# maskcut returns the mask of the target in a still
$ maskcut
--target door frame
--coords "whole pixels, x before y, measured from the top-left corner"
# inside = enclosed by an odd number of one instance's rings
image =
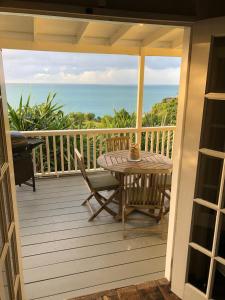
[[[171,202],[168,233],[168,237],[167,242],[169,239],[171,243],[167,243],[165,277],[170,281],[172,281],[172,287],[174,292],[179,296],[181,287],[177,289],[176,287],[180,285],[180,281],[176,282],[178,278],[172,276],[176,259],[174,259],[175,252],[174,251],[177,240],[176,236],[180,232],[177,231],[178,221],[177,222],[179,203],[181,201],[180,196],[180,189],[182,168],[182,164],[184,148],[184,137],[186,116],[187,98],[187,92],[189,81],[190,46],[191,34],[192,29],[191,28],[192,23],[187,24],[183,23],[184,28],[183,49],[181,70],[180,77],[180,84],[178,100],[177,122],[176,127],[176,132],[174,144],[173,164],[174,168],[172,181]],[[12,187],[13,194],[15,215],[17,220],[16,225],[18,232],[18,215],[17,210],[15,186]],[[9,157],[12,157],[11,143],[9,134],[7,134],[8,138],[8,143],[10,146],[8,150]],[[162,22],[157,21],[157,24],[162,25],[171,25],[171,22],[162,20]],[[132,22],[132,18],[128,20],[124,17],[120,17],[120,22]],[[107,20],[108,18],[103,16],[99,17],[92,16],[92,19]],[[182,26],[180,21],[174,21],[173,25]],[[140,19],[139,22],[148,24],[148,22],[144,19]],[[20,242],[18,238],[18,251],[21,252]],[[54,16],[50,12],[46,12],[46,16]],[[6,109],[3,115],[7,115],[7,120],[9,120]],[[11,166],[11,175],[13,172],[13,166]],[[21,269],[22,267],[22,261],[20,260]],[[135,18],[134,21],[138,22]],[[9,130],[8,126],[7,130]]]
[[[198,153],[201,125],[201,119],[203,111],[203,104],[205,91],[204,87],[206,84],[206,78],[208,63],[207,52],[205,56],[203,52],[206,45],[201,45],[195,44],[196,34],[196,25],[193,26],[192,38],[190,44],[193,44],[190,63],[190,79],[187,88],[187,103],[186,116],[183,135],[183,151],[181,164],[180,179],[179,183],[181,188],[180,189],[177,196],[179,199],[177,210],[177,217],[176,222],[177,222],[175,239],[174,244],[174,252],[172,278],[172,290],[181,298],[183,297],[185,281],[186,279],[186,271],[188,252],[188,247],[190,232],[190,226],[192,214],[193,201],[195,181],[197,166]],[[199,65],[201,64],[201,71],[191,66],[191,65],[196,63]],[[201,86],[203,87],[200,91],[199,87],[200,83],[196,82],[196,78],[202,78]],[[194,99],[198,99],[198,104],[196,107]],[[196,50],[197,53],[193,55]]]
[[[8,117],[5,84],[2,60],[2,52],[0,48],[0,123],[1,126],[0,131],[3,143],[3,155],[5,162],[0,168],[1,185],[5,179],[7,188],[5,194],[0,189],[1,194],[0,213],[3,217],[0,224],[3,235],[3,248],[0,254],[0,271],[1,273],[0,288],[3,281],[2,275],[3,265],[6,267],[6,273],[10,284],[9,288],[12,296],[18,299],[25,299],[24,288],[24,284],[21,254],[21,248],[19,230],[18,213],[16,199],[16,191],[14,181],[14,174],[13,161],[10,130]],[[8,228],[4,212],[7,205],[10,217],[9,220],[9,228]],[[13,270],[14,268],[15,282],[11,282],[13,275]],[[0,298],[4,300],[4,291],[2,295],[0,290]],[[12,266],[10,261],[10,260],[12,260]]]
[[[172,274],[175,262],[174,257],[174,253],[175,243],[177,231],[176,232],[177,222],[177,215],[178,205],[180,201],[179,195],[180,191],[180,186],[181,170],[184,146],[184,137],[186,116],[186,112],[188,97],[188,91],[190,68],[189,68],[191,56],[191,43],[192,27],[186,27],[184,31],[183,44],[183,48],[182,61],[180,73],[180,82],[178,99],[177,116],[176,131],[173,150],[173,170],[171,190],[170,213],[169,217],[168,234],[167,242],[166,262],[165,277],[170,281],[174,280],[176,281],[178,277],[172,277]],[[169,239],[170,243],[168,243]]]
[[[208,20],[199,21],[194,24],[192,30],[192,35],[190,40],[191,54],[189,66],[190,68],[189,81],[187,85],[187,104],[185,121],[183,135],[182,157],[180,167],[180,174],[179,189],[177,197],[179,199],[177,208],[176,229],[174,244],[173,267],[171,277],[172,291],[181,298],[201,300],[208,299],[206,296],[190,284],[186,283],[188,255],[189,241],[191,229],[192,214],[195,184],[199,151],[199,147],[205,96],[205,90],[207,82],[207,74],[210,51],[211,36],[225,36],[225,17],[221,17]],[[209,277],[212,278],[212,265],[211,263]]]

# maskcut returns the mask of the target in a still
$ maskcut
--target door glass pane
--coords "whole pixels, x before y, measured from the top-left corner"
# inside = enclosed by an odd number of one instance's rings
[[[217,255],[223,258],[225,258],[225,215],[223,214],[221,214],[221,222],[220,226],[221,225],[219,233],[219,241]]]
[[[3,204],[4,207],[6,220],[7,227],[8,229],[12,220],[10,209],[10,202],[11,200],[10,195],[8,189],[7,175],[5,172],[5,174],[2,181],[0,185],[0,194],[1,200]],[[6,172],[8,172],[7,170]]]
[[[213,238],[215,225],[216,215],[216,211],[213,210],[203,206],[196,203],[194,203],[193,214],[192,222],[193,222],[192,228],[191,241],[196,243],[210,250],[212,249]]]
[[[225,183],[224,181],[223,188],[222,201],[222,208],[225,208]]]
[[[6,267],[6,261],[3,266],[2,274],[3,280],[4,293],[6,298],[6,300],[10,300],[11,299],[10,295],[10,291],[9,280]]]
[[[0,168],[2,166],[5,161],[3,149],[3,144],[2,135],[0,135]]]
[[[11,270],[12,271],[13,285],[15,282],[15,269],[14,256],[12,250],[12,243],[10,243],[9,251],[9,255]]]
[[[3,224],[1,215],[0,216],[0,255],[1,255],[4,245],[4,241],[3,228]],[[1,211],[0,213],[1,214]]]
[[[207,92],[225,92],[225,37],[214,37],[212,42],[210,60],[208,73]]]
[[[0,136],[0,167],[2,166],[6,159],[5,160],[4,153],[4,149],[3,145],[5,145],[5,143],[3,139],[3,135],[1,133]],[[2,115],[1,104],[0,107],[0,128],[4,128],[3,125],[3,120]],[[1,103],[1,98],[0,100],[0,105]]]
[[[189,259],[188,278],[188,282],[200,290],[205,293],[206,291],[208,278],[210,263],[210,258],[204,254],[190,247]]]
[[[22,295],[21,288],[19,285],[16,297],[16,300],[22,300]]]
[[[5,206],[5,200],[3,190],[3,186],[1,182],[0,185],[0,199],[3,211],[3,216],[5,217],[4,220],[2,218],[2,222],[3,220],[5,224],[6,221],[6,226],[8,230],[9,226],[9,217],[7,208]],[[5,229],[5,226],[4,227]]]
[[[202,129],[200,147],[202,148],[206,148],[219,151],[225,151],[225,101],[215,100],[205,100],[205,105],[204,109]]]
[[[213,299],[218,300],[224,300],[225,298],[225,266],[217,262],[216,265],[214,280],[213,290],[212,295]]]
[[[15,231],[14,231],[12,236],[11,241],[9,245],[9,254],[11,270],[12,272],[13,282],[15,282],[16,274],[17,273],[16,270],[16,259],[15,254],[16,256],[15,241]]]
[[[223,164],[223,160],[218,158],[213,157],[202,154],[199,155],[198,168],[196,181],[195,192],[195,198],[200,198],[207,201],[214,203],[218,203],[218,199],[220,186],[221,177]]]

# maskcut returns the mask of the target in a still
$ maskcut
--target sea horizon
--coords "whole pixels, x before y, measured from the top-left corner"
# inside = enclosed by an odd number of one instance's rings
[[[73,112],[94,113],[96,117],[106,115],[112,115],[114,111],[124,108],[129,112],[136,112],[137,85],[109,84],[87,84],[65,83],[6,83],[6,91],[8,103],[15,108],[18,106],[21,95],[22,95],[25,102],[27,98],[31,94],[31,105],[42,103],[46,98],[49,92],[56,93],[55,102],[63,106],[62,110],[66,113]],[[156,84],[152,85],[145,85],[144,92],[143,111],[148,112],[154,104],[159,102],[165,98],[176,97],[178,93],[178,85],[165,85]]]
[[[137,86],[137,84],[117,84],[111,83],[113,84],[107,83],[108,84],[104,83],[101,84],[97,83],[71,83],[67,82],[63,83],[57,82],[58,83],[50,82],[45,83],[43,82],[40,83],[36,82],[32,83],[32,82],[27,83],[21,82],[7,82],[4,84],[8,85],[12,85],[16,84],[21,85],[78,85],[76,86],[85,85],[97,85],[102,86],[106,85],[111,86]],[[145,84],[145,86],[179,86],[176,84]]]

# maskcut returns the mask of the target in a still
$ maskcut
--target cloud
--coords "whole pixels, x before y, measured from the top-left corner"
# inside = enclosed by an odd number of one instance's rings
[[[137,69],[137,57],[124,55],[106,55],[92,54],[70,53],[47,52],[35,51],[3,50],[3,59],[6,81],[13,83],[64,83],[87,84],[137,84],[137,78],[138,74]],[[156,57],[147,57],[145,71],[145,84],[179,84],[180,58]]]
[[[68,72],[64,70],[57,73],[52,74],[43,72],[34,74],[32,78],[26,79],[21,78],[17,78],[13,80],[7,80],[7,82],[11,83],[15,82],[24,83],[30,82],[31,83],[43,83],[50,82],[48,83],[86,84],[115,84],[124,85],[137,84],[138,75],[136,69],[114,69],[116,68],[99,71],[85,71],[79,74],[73,73]],[[179,78],[180,68],[169,68],[161,70],[155,69],[151,69],[147,67],[145,69],[145,84],[179,84]]]
[[[180,70],[180,68],[178,67],[174,68],[156,69],[152,69],[148,67],[145,67],[145,84],[166,84],[170,85],[175,84],[179,84]]]
[[[145,63],[147,67],[155,69],[175,68],[179,68],[181,63],[181,58],[179,57],[165,57],[151,56],[147,56],[145,60]]]
[[[77,74],[62,72],[59,74],[62,81],[66,83],[92,84],[135,84],[137,81],[137,70],[133,69],[121,69],[111,68],[106,70],[100,71],[92,71],[94,70],[89,71],[85,71],[79,74]]]
[[[51,74],[50,76],[50,74],[42,73],[38,73],[34,75],[34,77],[38,82],[40,79],[40,82],[44,82],[45,81],[46,83],[46,79],[50,79]]]

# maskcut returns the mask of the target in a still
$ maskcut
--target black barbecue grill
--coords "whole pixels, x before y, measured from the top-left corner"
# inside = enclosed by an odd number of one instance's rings
[[[35,180],[33,167],[32,156],[32,149],[33,149],[43,143],[43,140],[42,140],[38,138],[27,138],[22,134],[19,132],[11,132],[12,149],[13,153],[14,171],[15,177],[15,181],[16,185],[18,185],[25,184],[30,186],[33,187],[33,191],[35,191]],[[30,179],[32,182],[31,184],[29,181]]]

